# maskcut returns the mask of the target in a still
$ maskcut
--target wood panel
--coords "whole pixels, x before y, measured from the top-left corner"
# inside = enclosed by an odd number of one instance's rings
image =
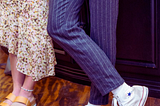
[[[160,15],[159,17],[160,8],[159,10],[160,2],[157,0],[120,0],[119,5],[119,13],[117,29],[117,62],[116,67],[118,71],[121,75],[126,81],[128,83],[132,85],[134,84],[138,84],[148,86],[150,89],[150,96],[156,97],[160,98],[160,61],[160,37],[159,32],[160,32],[158,28],[160,24]]]
[[[156,0],[120,0],[119,5],[119,13],[117,31],[117,46],[118,50],[117,57],[118,59],[129,60],[135,62],[140,62],[151,63],[155,64],[156,52],[156,45],[157,45],[156,41],[157,35],[155,31],[156,31],[156,21],[157,17],[156,16],[156,12],[158,11],[156,8],[157,5]]]
[[[159,63],[158,58],[159,60],[159,39],[158,41],[159,36],[157,33],[158,30],[157,27],[158,22],[156,21],[160,18],[156,15],[159,10],[157,8],[158,5],[157,0],[120,0],[119,7],[119,15],[117,29],[117,67],[120,71],[124,72],[145,74],[148,75],[156,75],[154,76],[160,75]],[[130,70],[126,70],[125,68],[129,69],[127,68],[130,67]]]

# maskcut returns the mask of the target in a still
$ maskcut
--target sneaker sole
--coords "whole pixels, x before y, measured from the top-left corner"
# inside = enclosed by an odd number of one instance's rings
[[[144,92],[140,101],[139,105],[137,106],[144,106],[148,97],[149,90],[148,89],[148,88],[143,86],[143,92]]]

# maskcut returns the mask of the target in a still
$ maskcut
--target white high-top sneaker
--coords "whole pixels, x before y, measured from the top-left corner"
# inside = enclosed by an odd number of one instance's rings
[[[127,93],[126,94],[117,96],[118,95],[113,95],[112,106],[144,106],[148,96],[148,88],[144,86],[132,86],[130,90],[125,92]]]

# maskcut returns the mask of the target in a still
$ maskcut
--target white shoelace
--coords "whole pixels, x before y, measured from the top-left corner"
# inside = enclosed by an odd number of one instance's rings
[[[112,103],[112,105],[110,106],[123,106],[121,103],[120,98],[117,96],[113,96]],[[133,92],[132,94],[133,91],[134,90],[130,91],[131,92],[128,92],[126,96],[130,98],[131,94],[133,95]]]
[[[117,102],[118,102],[116,98],[114,96],[112,100],[112,105],[110,106],[118,106]]]

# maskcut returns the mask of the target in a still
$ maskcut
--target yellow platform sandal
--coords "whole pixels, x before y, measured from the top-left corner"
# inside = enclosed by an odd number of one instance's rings
[[[12,93],[11,93],[5,98],[11,101],[12,103],[15,99],[17,97]],[[1,104],[0,102],[0,106],[11,106],[7,103],[3,102]]]
[[[17,96],[14,101],[12,105],[10,106],[22,106],[20,105],[24,106],[24,104],[27,106],[36,106],[36,101],[34,97],[32,100],[33,101],[30,101],[26,98],[22,96]]]

